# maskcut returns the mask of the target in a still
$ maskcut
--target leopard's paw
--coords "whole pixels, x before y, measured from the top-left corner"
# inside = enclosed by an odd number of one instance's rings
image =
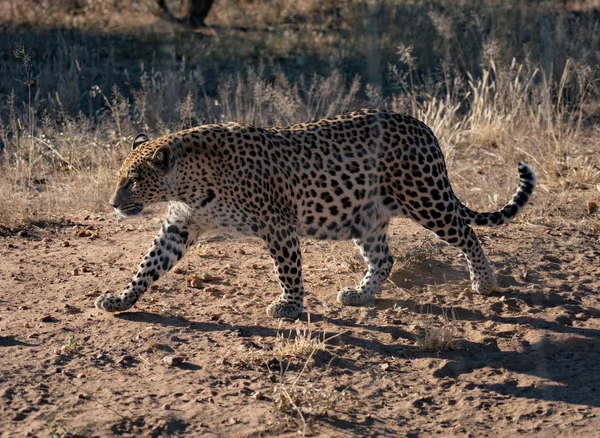
[[[366,303],[372,299],[372,295],[365,292],[361,292],[355,288],[350,287],[346,287],[338,293],[337,297],[337,301],[341,304],[351,306],[360,306]]]
[[[270,304],[267,308],[267,314],[272,317],[278,319],[282,318],[296,320],[301,314],[303,309],[301,305],[294,303],[287,302],[279,298]]]
[[[118,312],[127,310],[132,307],[136,300],[128,300],[126,295],[122,293],[120,294],[107,293],[100,296],[96,299],[94,304],[96,308],[108,312]]]
[[[474,292],[483,295],[488,295],[494,292],[499,292],[500,288],[494,275],[491,270],[483,275],[480,275],[478,278],[472,279],[471,287]]]

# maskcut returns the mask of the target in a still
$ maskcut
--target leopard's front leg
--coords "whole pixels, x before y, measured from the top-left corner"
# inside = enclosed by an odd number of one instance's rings
[[[267,314],[274,318],[297,319],[303,311],[304,289],[302,275],[302,258],[299,241],[296,231],[293,227],[278,230],[273,234],[267,242],[274,264],[275,272],[278,278],[282,291],[281,295],[267,307]]]
[[[168,215],[152,245],[144,257],[137,271],[127,286],[119,293],[107,293],[97,298],[95,302],[96,308],[110,312],[124,311],[132,307],[144,292],[166,272],[172,269],[194,243],[201,230],[191,225],[189,220],[184,220]]]

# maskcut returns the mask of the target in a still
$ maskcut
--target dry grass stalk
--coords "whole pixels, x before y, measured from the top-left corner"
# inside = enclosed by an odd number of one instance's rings
[[[308,322],[303,328],[299,326],[289,332],[287,336],[280,332],[281,326],[281,322],[279,327],[275,342],[271,350],[272,354],[276,359],[281,360],[293,358],[310,359],[317,353],[327,351],[331,349],[331,345],[327,342],[341,335],[339,334],[327,337],[325,332],[318,334],[313,332],[313,328],[310,321],[310,314],[308,314]]]
[[[423,329],[416,337],[416,344],[421,350],[440,352],[455,349],[457,345],[456,315],[454,309],[451,309],[450,317],[445,311],[437,318],[432,318],[430,314],[426,315],[426,320]]]
[[[339,391],[334,388],[322,386],[319,379],[312,381],[305,376],[314,356],[320,352],[329,351],[332,346],[327,342],[341,335],[340,333],[326,338],[325,333],[314,335],[310,322],[310,314],[307,325],[302,329],[298,326],[295,331],[295,337],[291,339],[293,331],[286,337],[278,333],[277,339],[272,351],[273,355],[279,360],[292,358],[303,359],[303,366],[295,376],[287,376],[288,365],[284,370],[282,367],[279,382],[273,388],[273,400],[278,410],[287,415],[290,420],[298,422],[302,436],[313,433],[312,428],[312,422],[315,418],[326,414],[330,410],[334,409],[340,399],[347,397],[346,391]],[[323,370],[319,370],[319,376],[323,375]]]

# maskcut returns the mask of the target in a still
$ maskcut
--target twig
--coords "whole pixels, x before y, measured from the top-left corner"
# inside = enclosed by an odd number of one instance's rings
[[[79,174],[80,172],[77,168],[56,150],[51,144],[40,138],[35,138],[35,141],[37,141],[41,143],[47,147],[59,158],[72,169],[77,173]]]

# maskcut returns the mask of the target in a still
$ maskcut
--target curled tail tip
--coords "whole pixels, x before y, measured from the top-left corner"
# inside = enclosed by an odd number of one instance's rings
[[[535,175],[532,168],[526,163],[522,161],[520,161],[518,167],[519,172],[521,176],[521,178],[531,179],[535,180]]]
[[[518,168],[520,177],[521,183],[525,183],[529,186],[525,188],[528,192],[532,192],[536,184],[536,176],[533,170],[529,165],[522,161],[521,161]]]
[[[529,201],[534,191],[536,180],[535,174],[529,165],[521,161],[518,166],[520,183],[511,200],[500,210],[493,212],[480,213],[471,210],[463,206],[463,218],[469,223],[486,226],[500,225],[514,218],[523,208]]]

